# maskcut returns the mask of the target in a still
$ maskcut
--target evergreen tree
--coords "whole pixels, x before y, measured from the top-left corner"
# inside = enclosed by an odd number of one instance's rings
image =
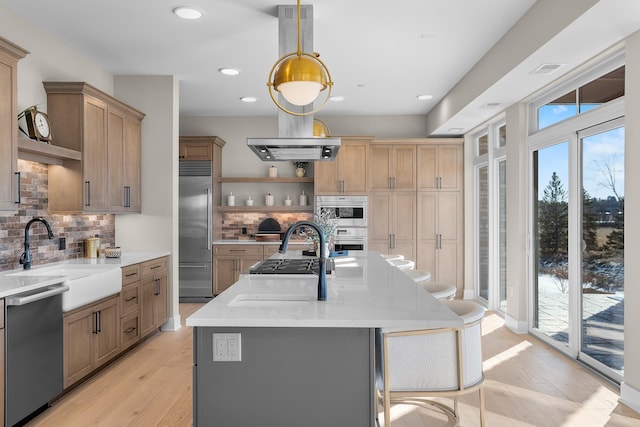
[[[593,251],[598,249],[597,235],[596,231],[597,227],[597,209],[595,205],[595,201],[583,187],[583,209],[582,220],[583,240],[585,247],[585,251]]]
[[[553,172],[551,179],[543,191],[543,198],[539,201],[538,212],[538,229],[541,261],[546,261],[559,260],[567,256],[568,242],[568,211],[567,194],[556,172]]]

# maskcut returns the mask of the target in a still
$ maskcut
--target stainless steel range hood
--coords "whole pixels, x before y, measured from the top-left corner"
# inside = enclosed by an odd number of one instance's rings
[[[300,137],[298,138],[247,138],[247,145],[264,161],[284,161],[288,160],[295,161],[334,161],[341,143],[341,138],[318,138],[312,137],[304,138]]]
[[[247,145],[262,161],[335,161],[342,139],[335,137],[322,138],[313,136],[313,115],[299,116],[292,115],[278,109],[278,137],[247,138]],[[279,51],[281,56],[297,50],[297,5],[279,5],[278,9],[279,25]],[[313,5],[301,5],[301,22],[300,23],[302,50],[306,52],[313,52]],[[291,109],[298,108],[289,103],[279,94],[279,102]],[[305,107],[311,109],[311,106]]]

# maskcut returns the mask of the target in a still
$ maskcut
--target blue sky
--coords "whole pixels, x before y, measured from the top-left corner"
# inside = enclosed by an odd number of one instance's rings
[[[617,128],[606,132],[590,136],[583,139],[583,184],[588,193],[593,197],[604,199],[614,194],[607,184],[610,175],[606,167],[610,167],[611,175],[615,175],[615,186],[619,195],[624,196],[624,128]],[[564,189],[568,191],[568,143],[564,142],[539,151],[538,159],[540,187],[539,199],[543,196],[542,192],[551,178],[553,172],[555,171],[563,184]],[[540,110],[540,127],[572,116],[575,111],[563,106],[556,106],[545,111]]]

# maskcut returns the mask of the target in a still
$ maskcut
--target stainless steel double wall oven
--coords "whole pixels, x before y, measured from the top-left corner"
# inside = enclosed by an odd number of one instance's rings
[[[319,214],[323,209],[328,210],[334,213],[337,219],[337,227],[334,245],[334,250],[363,251],[367,251],[367,196],[316,196],[316,213]]]

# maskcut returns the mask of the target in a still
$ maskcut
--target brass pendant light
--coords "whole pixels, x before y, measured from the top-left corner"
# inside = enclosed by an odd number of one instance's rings
[[[275,104],[283,111],[291,115],[302,116],[313,114],[323,108],[330,96],[333,83],[328,68],[319,58],[319,54],[315,52],[312,54],[302,51],[301,46],[300,13],[301,7],[300,0],[297,0],[297,51],[284,55],[275,63],[270,72],[267,84],[269,88],[270,95]],[[305,112],[294,112],[279,103],[276,92],[280,92],[288,102],[299,107],[311,104],[316,100],[320,93],[328,88],[326,96],[320,105],[315,109]]]

